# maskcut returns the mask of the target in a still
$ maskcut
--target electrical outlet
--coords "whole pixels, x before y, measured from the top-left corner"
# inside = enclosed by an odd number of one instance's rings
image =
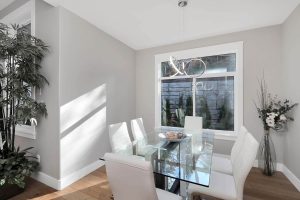
[[[41,159],[40,155],[35,156],[37,157],[37,162],[41,163],[40,162],[40,158]]]

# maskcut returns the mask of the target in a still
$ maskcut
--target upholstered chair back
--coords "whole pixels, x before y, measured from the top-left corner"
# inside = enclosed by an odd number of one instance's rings
[[[233,175],[235,182],[238,200],[243,200],[243,194],[244,184],[256,158],[257,153],[259,145],[259,144],[255,138],[248,132],[247,132],[244,139],[244,143],[237,156],[233,163]]]
[[[239,152],[243,145],[246,133],[248,132],[246,128],[243,125],[240,129],[239,134],[238,132],[237,138],[232,148],[231,153],[231,162],[233,163],[234,161],[237,157]]]
[[[184,129],[188,131],[202,131],[202,117],[186,116],[185,115],[185,120]]]
[[[134,140],[140,140],[145,138],[146,136],[146,132],[144,127],[142,118],[139,118],[131,120],[131,127]]]
[[[131,140],[129,136],[129,135],[126,122],[122,122],[122,123],[113,124],[109,125],[109,133],[110,143],[112,148],[112,152],[115,153],[130,155],[134,154],[133,153],[133,148]]]
[[[106,153],[104,157],[105,159],[106,170],[108,177],[109,183],[113,194],[114,200],[158,200],[158,196],[157,196],[152,168],[150,162],[144,161],[133,156],[124,155],[118,154]]]

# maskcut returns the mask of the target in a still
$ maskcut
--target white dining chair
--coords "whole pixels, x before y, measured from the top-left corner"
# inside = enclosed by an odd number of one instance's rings
[[[247,177],[252,167],[256,157],[259,145],[255,138],[248,132],[247,132],[245,136],[245,141],[236,158],[233,163],[233,175],[230,175],[214,171],[211,172],[209,187],[203,187],[193,184],[189,184],[188,189],[188,193],[191,195],[196,193],[199,194],[199,193],[217,198],[228,200],[243,200],[243,196],[244,184]]]
[[[122,123],[113,124],[109,125],[109,133],[110,143],[112,148],[112,152],[115,153],[131,155],[133,155],[133,146],[130,138],[129,135],[126,122],[122,122]]]
[[[148,145],[147,138],[147,134],[144,127],[142,118],[139,118],[131,120],[131,128],[134,140],[133,145],[134,148],[138,156],[147,156],[147,153],[152,152],[154,149],[152,145]]]
[[[106,153],[104,157],[105,159],[106,172],[107,172],[109,183],[113,194],[114,200],[182,200],[181,196],[159,189],[155,188],[154,177],[152,167],[150,162],[139,160],[132,156],[122,155],[118,154]]]
[[[131,120],[131,128],[134,140],[138,140],[143,139],[146,137],[146,132],[144,127],[142,118],[139,118]]]
[[[185,130],[194,131],[201,131],[202,129],[202,117],[189,116],[185,116],[185,120],[184,127]]]
[[[231,175],[232,173],[232,164],[236,158],[239,152],[243,145],[245,136],[248,131],[247,130],[244,126],[242,126],[237,136],[237,138],[233,146],[231,151],[230,158],[214,154],[212,158],[212,165],[211,169],[214,171],[219,171],[217,172],[225,173]]]

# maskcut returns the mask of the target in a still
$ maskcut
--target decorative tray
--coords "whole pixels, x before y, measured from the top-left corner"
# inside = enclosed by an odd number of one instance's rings
[[[168,132],[159,134],[160,137],[170,142],[179,142],[183,140],[187,137],[184,133],[181,132],[169,131]]]

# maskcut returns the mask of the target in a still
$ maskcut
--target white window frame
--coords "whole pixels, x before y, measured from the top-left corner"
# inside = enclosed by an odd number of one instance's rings
[[[174,56],[177,60],[190,58],[203,57],[226,54],[235,53],[236,55],[236,72],[214,73],[205,73],[199,78],[208,78],[217,77],[234,76],[234,131],[213,130],[215,133],[216,139],[235,140],[238,133],[239,128],[243,125],[243,42],[234,42],[236,43],[231,43],[219,45],[200,48],[192,49],[181,51],[172,52],[161,54],[155,56],[155,127],[161,127],[161,81],[171,79],[179,79],[182,77],[161,77],[161,63],[169,60],[170,56]],[[195,97],[192,98],[195,100]]]
[[[15,10],[10,13],[0,20],[0,22],[7,24],[12,24],[27,25],[31,22],[31,35],[35,36],[35,5],[34,0],[31,0]],[[36,139],[36,126],[32,125],[31,126],[25,125],[17,125],[16,128],[16,135],[19,136],[32,139]],[[35,89],[32,90],[33,98],[35,98]]]

